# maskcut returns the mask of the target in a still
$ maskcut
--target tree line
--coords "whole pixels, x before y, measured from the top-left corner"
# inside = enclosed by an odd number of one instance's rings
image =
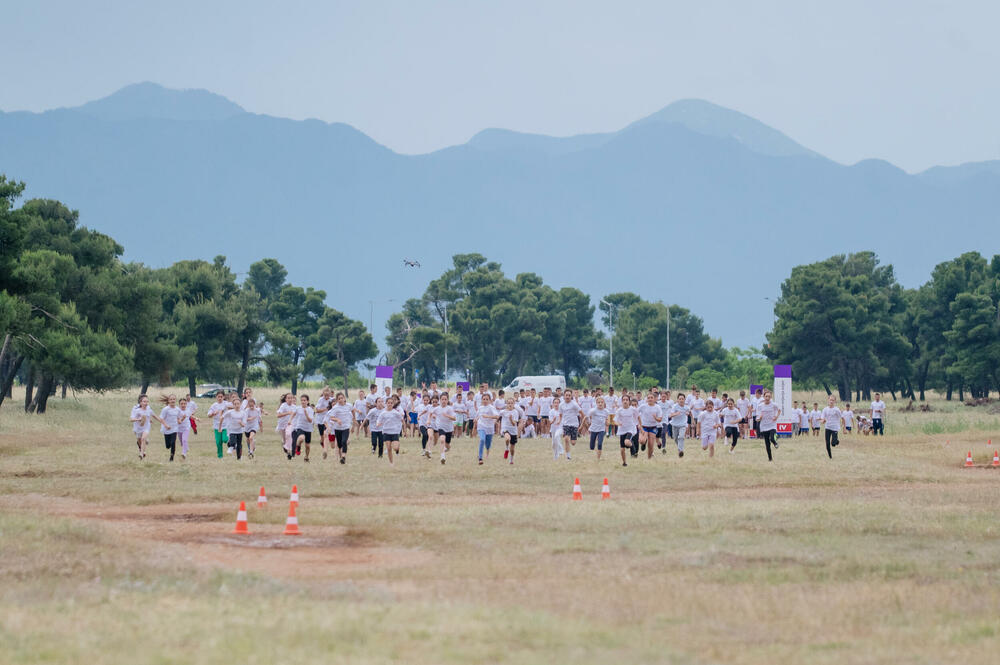
[[[288,284],[286,268],[272,258],[253,263],[242,283],[220,255],[212,261],[182,260],[160,270],[120,260],[125,248],[108,236],[78,225],[78,213],[55,200],[34,199],[14,208],[25,186],[0,175],[0,329],[4,338],[0,353],[0,405],[9,394],[15,378],[20,376],[26,385],[25,409],[44,414],[48,398],[58,385],[106,391],[139,380],[144,393],[150,382],[166,384],[185,379],[193,395],[198,378],[232,381],[241,391],[252,371],[261,372],[271,383],[291,383],[294,393],[301,378],[316,373],[348,380],[348,374],[358,362],[377,354],[375,342],[363,324],[326,305],[325,291]]]
[[[613,333],[608,337],[596,329],[595,308],[588,295],[573,287],[554,289],[533,273],[522,273],[511,278],[505,275],[500,265],[477,253],[454,255],[450,268],[429,283],[422,297],[408,300],[388,320],[387,363],[412,370],[424,382],[445,378],[444,358],[449,357],[449,374],[457,368],[467,371],[470,381],[504,385],[518,375],[563,374],[568,382],[608,384],[613,376],[615,385],[647,388],[667,384],[668,366],[673,386],[693,381],[705,386],[736,386],[763,379],[771,369],[759,350],[724,349],[721,342],[705,334],[702,320],[683,307],[649,302],[632,293],[608,294],[599,305],[604,326]],[[609,369],[612,339],[614,368]]]
[[[861,251],[794,268],[781,287],[781,295],[775,305],[776,324],[768,336],[767,356],[776,362],[792,365],[794,377],[819,383],[830,393],[835,388],[843,400],[867,398],[876,390],[923,401],[928,390],[942,391],[949,401],[957,391],[959,399],[988,397],[990,390],[1000,391],[1000,254],[989,261],[977,252],[968,252],[934,267],[929,280],[919,288],[905,289],[897,283],[892,265],[881,265],[875,253]]]

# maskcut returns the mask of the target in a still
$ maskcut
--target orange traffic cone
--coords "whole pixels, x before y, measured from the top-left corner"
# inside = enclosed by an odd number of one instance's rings
[[[1000,467],[1000,451],[996,450],[995,449],[992,462],[992,466],[995,467]]]
[[[610,498],[610,491],[608,482],[608,478],[604,478],[603,483],[601,496],[602,500]]]
[[[299,498],[298,494],[297,485],[293,485],[290,497],[290,503],[297,507],[299,503]]]
[[[247,520],[247,515],[244,501],[241,501],[239,507],[236,525],[232,533],[235,534],[249,534]]]
[[[259,508],[266,507],[267,501],[267,497],[265,493],[265,488],[262,486],[260,489],[260,491],[257,504]]]
[[[966,467],[972,467],[975,465],[974,464],[971,451],[969,451],[964,465]]]
[[[302,535],[298,527],[298,522],[296,514],[296,506],[294,503],[290,503],[288,516],[286,522],[286,526],[283,535]]]
[[[579,478],[575,478],[573,491],[572,500],[576,501],[578,500],[582,500],[582,493]]]

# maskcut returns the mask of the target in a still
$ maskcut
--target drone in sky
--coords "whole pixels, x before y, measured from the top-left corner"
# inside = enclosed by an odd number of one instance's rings
[[[406,267],[418,268],[422,267],[419,261],[415,260],[404,259],[403,262]]]

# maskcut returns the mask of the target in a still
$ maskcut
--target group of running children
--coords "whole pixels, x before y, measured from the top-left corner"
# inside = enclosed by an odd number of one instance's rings
[[[713,389],[705,398],[695,386],[688,394],[655,388],[644,394],[625,391],[616,396],[614,388],[576,391],[569,389],[522,390],[509,396],[501,389],[494,394],[484,382],[477,392],[459,392],[453,397],[433,384],[405,395],[402,388],[380,392],[375,384],[350,403],[345,393],[325,388],[314,406],[307,395],[283,394],[276,411],[276,429],[288,460],[300,455],[309,462],[313,431],[317,431],[323,459],[332,451],[344,465],[351,435],[364,435],[371,443],[371,453],[394,464],[400,453],[400,438],[420,437],[421,455],[429,460],[440,445],[440,463],[445,465],[453,439],[478,434],[478,464],[485,464],[495,437],[503,437],[505,459],[513,465],[518,439],[550,436],[555,461],[564,455],[568,461],[582,432],[589,434],[589,447],[600,461],[605,437],[619,436],[622,467],[642,452],[650,459],[657,448],[666,455],[668,439],[673,441],[682,459],[688,435],[700,440],[702,449],[714,458],[716,442],[721,436],[733,455],[739,439],[755,436],[763,440],[769,462],[778,448],[777,427],[782,414],[770,391],[759,389],[748,398],[743,390],[737,399]],[[207,414],[212,420],[217,456],[222,459],[225,451],[242,460],[244,437],[249,460],[254,458],[257,437],[267,413],[248,387],[242,395],[218,393]],[[147,395],[140,396],[130,415],[141,461],[145,457],[152,420],[159,421],[171,462],[179,439],[182,459],[187,459],[189,432],[197,431],[196,404],[190,395],[178,400],[173,394],[159,398],[164,407],[155,415]],[[825,409],[795,405],[788,419],[798,435],[824,431],[826,450],[831,459],[842,428],[851,433],[856,420],[849,403],[841,410],[832,394]],[[870,420],[862,415],[857,420],[875,434],[884,434],[885,404],[877,392],[871,405]]]

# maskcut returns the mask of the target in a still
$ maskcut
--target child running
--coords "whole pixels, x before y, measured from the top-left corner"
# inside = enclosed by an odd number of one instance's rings
[[[178,400],[178,408],[182,411],[182,416],[178,422],[178,438],[181,444],[181,448],[182,460],[186,460],[189,448],[188,442],[192,421],[199,422],[193,415],[194,411],[194,406],[192,401],[185,397]]]
[[[221,426],[222,417],[225,411],[233,407],[231,403],[227,402],[222,392],[216,392],[216,402],[211,405],[208,410],[208,416],[212,418],[214,439],[217,447],[217,458],[222,459],[224,455],[224,448],[228,441],[228,433]]]
[[[620,450],[623,467],[627,467],[626,455],[632,451],[636,443],[639,418],[638,410],[633,406],[629,397],[623,395],[621,398],[621,406],[615,411],[615,422],[617,425],[617,430],[620,440]]]
[[[646,402],[638,408],[642,430],[639,434],[639,440],[640,444],[644,444],[644,448],[647,453],[647,459],[651,459],[656,445],[657,428],[661,425],[662,419],[662,413],[656,397],[651,390],[647,395]]]
[[[450,450],[451,441],[453,436],[456,418],[455,410],[449,403],[449,394],[445,392],[440,394],[438,401],[438,408],[434,411],[435,423],[435,429],[438,436],[438,441],[442,442],[442,448],[440,462],[443,466],[446,462],[446,455]]]
[[[287,455],[287,459],[291,460],[294,453],[293,429],[292,420],[296,408],[294,402],[295,396],[291,393],[285,393],[280,400],[276,414],[277,418],[276,431],[279,435],[282,441],[282,446]]]
[[[241,406],[240,396],[233,392],[230,401],[233,407],[224,413],[222,425],[229,435],[229,445],[230,449],[234,450],[237,460],[240,460],[242,456],[242,448],[243,434],[246,423],[245,414]]]
[[[514,455],[520,429],[521,411],[515,405],[515,400],[512,398],[507,398],[505,404],[505,409],[500,413],[501,421],[501,433],[504,439],[506,445],[505,456],[509,460],[509,464],[514,464]]]
[[[148,397],[144,394],[140,395],[137,404],[131,409],[130,422],[132,423],[138,449],[138,455],[140,460],[144,459],[146,455],[146,451],[152,420],[156,420],[162,424],[162,422],[153,412],[150,406]]]
[[[306,463],[310,461],[311,436],[314,428],[315,412],[313,408],[310,404],[309,395],[303,394],[300,398],[300,405],[296,407],[293,417],[293,431],[292,435],[295,455],[301,455],[304,446],[305,454],[303,459]]]
[[[383,455],[384,440],[382,431],[377,427],[378,417],[385,406],[382,397],[376,397],[373,404],[367,413],[365,420],[365,425],[370,433],[371,441],[371,451],[373,455],[377,453],[380,459]]]
[[[336,445],[340,463],[346,465],[346,457],[350,432],[354,422],[354,408],[348,404],[345,393],[338,392],[335,397],[335,401],[329,411],[328,424],[332,426],[332,430],[327,439]]]
[[[246,424],[244,429],[246,438],[248,459],[253,460],[255,453],[255,447],[256,437],[262,426],[263,410],[258,407],[255,399],[251,397],[247,399],[247,406],[244,411]]]
[[[731,441],[729,451],[733,455],[740,435],[740,425],[743,419],[741,412],[735,406],[734,402],[731,398],[727,400],[726,406],[720,413],[723,423],[725,438]]]
[[[601,459],[603,446],[609,413],[606,407],[606,403],[603,397],[598,396],[595,401],[596,406],[590,409],[586,415],[588,426],[590,450],[594,451],[596,446],[596,457],[598,461]]]
[[[777,423],[781,410],[776,404],[771,401],[772,397],[771,391],[767,391],[763,393],[763,401],[757,406],[757,412],[759,419],[759,433],[764,439],[768,460],[773,462],[772,453],[772,446],[777,449],[776,437]]]
[[[406,418],[406,414],[400,405],[400,398],[396,395],[388,397],[388,404],[378,413],[377,422],[373,424],[373,428],[377,428],[381,434],[383,442],[387,450],[387,454],[390,465],[394,465],[394,452],[398,457],[400,435]],[[345,458],[341,457],[342,463]]]
[[[486,458],[488,457],[495,429],[495,425],[499,418],[500,414],[490,401],[483,400],[481,406],[478,410],[476,418],[476,427],[479,437],[479,444],[478,465],[484,465],[484,450]]]
[[[715,442],[721,426],[719,414],[715,409],[715,399],[706,400],[705,409],[698,417],[697,426],[698,434],[701,439],[702,450],[708,449],[710,458],[714,458],[715,446]]]
[[[421,403],[417,405],[416,410],[418,427],[421,439],[422,456],[429,460],[431,456],[430,451],[426,449],[430,433],[429,428],[431,427],[430,418],[432,412],[431,399],[429,394],[425,392],[422,397]]]
[[[160,401],[165,404],[159,415],[159,420],[164,439],[166,449],[170,452],[169,461],[174,461],[178,431],[180,425],[180,421],[186,419],[186,413],[181,411],[177,404],[176,396],[171,394],[167,396],[161,396]]]
[[[684,453],[684,444],[686,436],[687,426],[691,410],[686,404],[686,397],[684,393],[678,393],[676,401],[668,417],[669,417],[673,438],[678,450],[678,457],[683,459]]]
[[[836,405],[836,398],[831,394],[828,399],[828,406],[823,409],[821,416],[821,420],[824,425],[824,430],[825,444],[829,459],[832,459],[832,447],[839,445],[839,440],[838,436],[843,418],[843,413]]]

